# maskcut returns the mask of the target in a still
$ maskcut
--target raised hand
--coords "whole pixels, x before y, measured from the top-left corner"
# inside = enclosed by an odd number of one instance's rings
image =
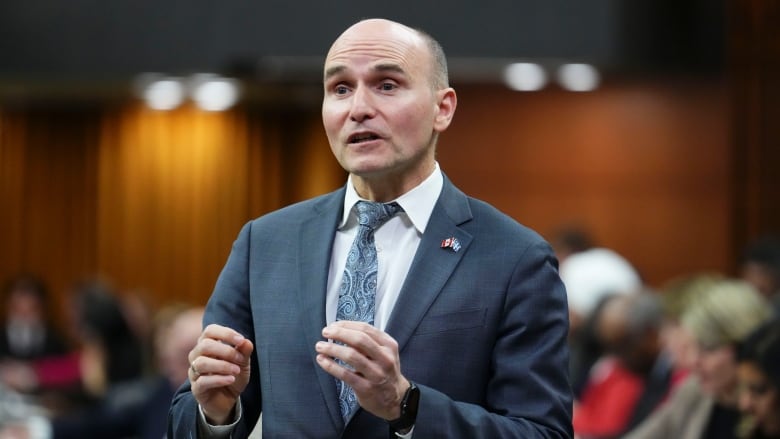
[[[249,382],[250,374],[250,361],[253,350],[252,342],[239,333],[228,327],[212,324],[204,329],[196,345],[189,354],[190,369],[188,374],[191,385],[192,393],[200,405],[210,424],[219,425],[230,423],[237,400]]]

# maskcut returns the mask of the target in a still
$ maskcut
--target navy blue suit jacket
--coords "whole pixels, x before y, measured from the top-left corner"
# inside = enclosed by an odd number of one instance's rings
[[[445,183],[385,331],[398,341],[402,374],[419,385],[421,396],[414,438],[488,438],[572,438],[567,339],[568,324],[566,296],[550,246],[538,235],[487,204],[466,196],[445,177]],[[249,222],[240,233],[207,307],[204,322],[230,326],[252,340],[255,346],[250,383],[241,396],[244,413],[232,437],[246,437],[263,411],[263,439],[290,438],[389,438],[388,423],[360,409],[345,426],[340,416],[335,380],[318,366],[314,346],[326,324],[325,301],[333,238],[343,211],[344,188],[335,192],[284,208]],[[197,404],[186,383],[175,397],[170,413],[169,436],[177,438],[196,437]],[[454,236],[461,244],[460,251],[442,247],[442,240]]]

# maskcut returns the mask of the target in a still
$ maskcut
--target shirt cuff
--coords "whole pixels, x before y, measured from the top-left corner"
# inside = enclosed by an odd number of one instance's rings
[[[235,427],[240,420],[242,415],[242,408],[241,399],[239,398],[236,403],[234,420],[231,424],[225,425],[219,425],[217,426],[209,424],[203,411],[202,407],[198,404],[199,418],[199,430],[204,433],[204,436],[208,438],[218,439],[229,438]]]

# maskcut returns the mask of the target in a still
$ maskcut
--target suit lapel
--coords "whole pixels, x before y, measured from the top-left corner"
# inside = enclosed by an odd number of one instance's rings
[[[466,196],[456,188],[445,176],[443,188],[422,238],[414,259],[386,328],[386,332],[395,338],[399,345],[400,353],[427,311],[446,283],[467,250],[473,237],[459,226],[465,222],[469,221],[472,217]],[[456,238],[461,246],[458,251],[442,247],[442,241],[448,238]]]
[[[324,371],[316,362],[315,343],[322,340],[321,331],[326,324],[325,309],[329,263],[331,258],[333,235],[343,210],[344,189],[325,196],[315,204],[311,216],[302,220],[301,224],[298,254],[300,263],[298,273],[300,284],[298,291],[301,312],[305,315],[305,323],[306,345],[311,347],[311,358],[328,411],[335,426],[339,430],[344,426],[338,406],[335,379]]]

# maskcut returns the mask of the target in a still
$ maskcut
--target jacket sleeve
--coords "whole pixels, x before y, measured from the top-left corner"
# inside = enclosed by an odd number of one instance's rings
[[[252,328],[252,318],[249,300],[249,252],[252,229],[251,222],[244,226],[234,244],[227,262],[217,281],[214,291],[206,307],[203,326],[214,323],[232,328],[242,334],[254,343],[254,332]],[[190,383],[186,381],[174,396],[169,413],[168,438],[187,439],[200,437],[198,433],[198,404],[191,392]],[[250,381],[240,397],[243,409],[241,418],[235,428],[232,437],[247,437],[254,427],[260,415],[260,392],[259,373],[255,353],[252,357]]]

